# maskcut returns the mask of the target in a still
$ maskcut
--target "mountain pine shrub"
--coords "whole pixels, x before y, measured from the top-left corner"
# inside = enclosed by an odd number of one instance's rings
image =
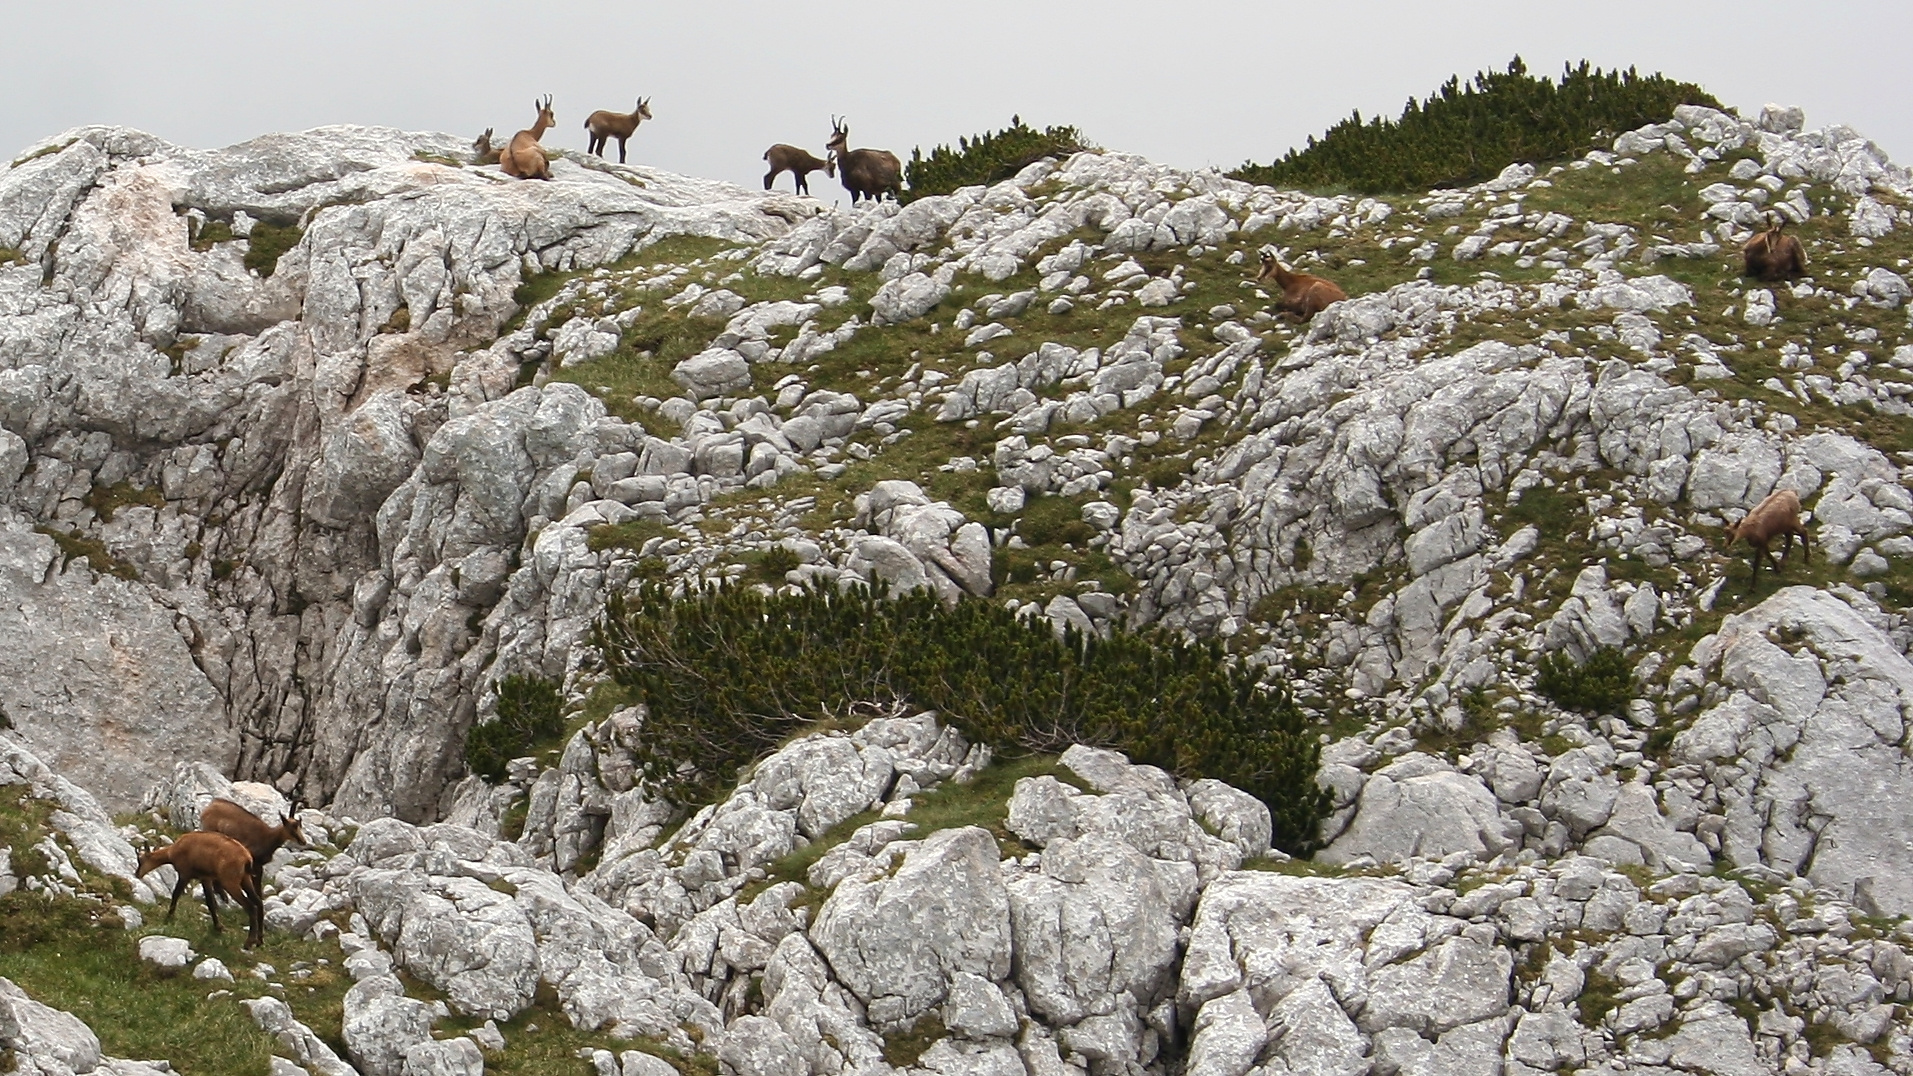
[[[1582,153],[1625,131],[1669,118],[1678,104],[1724,107],[1701,87],[1655,74],[1643,76],[1633,69],[1606,72],[1588,65],[1565,66],[1559,82],[1531,76],[1518,55],[1504,72],[1481,72],[1466,86],[1453,77],[1424,102],[1410,98],[1399,121],[1374,117],[1365,122],[1359,112],[1268,166],[1247,162],[1229,175],[1258,184],[1296,188],[1344,188],[1363,193],[1397,193],[1471,184],[1492,177],[1509,164],[1554,159]]]
[[[466,760],[470,771],[495,784],[504,779],[509,760],[529,754],[536,744],[558,738],[563,732],[562,700],[556,684],[544,678],[515,675],[500,680],[495,720],[472,727],[466,743]]]
[[[1284,691],[1259,688],[1254,673],[1227,662],[1218,644],[1191,644],[1159,632],[1114,631],[1107,640],[1070,632],[1058,639],[1046,621],[1021,619],[995,603],[967,600],[947,609],[922,590],[890,599],[879,590],[816,590],[767,596],[750,587],[710,587],[674,600],[661,586],[612,599],[593,634],[614,680],[649,708],[637,761],[646,780],[680,802],[709,802],[747,767],[807,724],[844,712],[855,702],[901,700],[938,711],[969,738],[1005,753],[1059,751],[1074,743],[1111,747],[1185,777],[1216,777],[1254,794],[1270,807],[1277,846],[1294,853],[1308,853],[1329,801],[1313,780],[1320,756],[1314,725]]]
[[[919,146],[914,149],[904,171],[907,182],[906,201],[926,195],[947,194],[963,186],[995,183],[1012,177],[1033,162],[1051,157],[1066,156],[1089,147],[1074,126],[1052,126],[1039,131],[1013,116],[1010,127],[971,138],[960,138],[956,150],[940,144],[926,157]]]
[[[1620,715],[1634,694],[1632,670],[1626,657],[1617,648],[1607,647],[1596,651],[1583,663],[1576,663],[1570,655],[1560,651],[1545,655],[1537,665],[1536,688],[1563,708],[1601,714]]]

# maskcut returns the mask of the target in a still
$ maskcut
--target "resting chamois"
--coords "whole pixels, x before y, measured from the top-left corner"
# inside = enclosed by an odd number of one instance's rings
[[[304,847],[307,841],[297,814],[300,808],[296,799],[278,826],[269,825],[237,802],[221,798],[212,800],[200,813],[200,831],[221,833],[238,841],[245,846],[251,857],[251,872],[257,885],[263,890],[263,876],[266,866],[282,845],[289,842]]]
[[[850,192],[853,207],[860,197],[878,201],[885,192],[900,200],[903,167],[895,154],[885,150],[863,148],[852,150],[847,147],[848,126],[833,116],[832,121],[833,131],[826,150],[834,157],[844,188]]]
[[[473,141],[473,150],[475,163],[479,165],[496,164],[500,159],[500,150],[494,147],[493,142],[494,129],[489,127]]]
[[[1782,488],[1771,493],[1737,523],[1728,524],[1725,529],[1727,547],[1743,539],[1754,549],[1752,568],[1756,580],[1762,562],[1766,561],[1771,569],[1777,572],[1780,564],[1773,560],[1769,544],[1776,536],[1782,539],[1781,562],[1789,557],[1794,536],[1800,536],[1804,559],[1810,561],[1809,534],[1800,521],[1801,503],[1797,492]]]
[[[589,133],[589,143],[588,152],[602,157],[604,148],[609,137],[616,137],[619,143],[621,164],[626,163],[626,142],[642,121],[652,117],[647,98],[638,98],[635,108],[630,114],[604,110],[595,111],[588,116],[585,126]]]
[[[1743,247],[1744,275],[1766,282],[1789,280],[1804,275],[1807,264],[1803,246],[1797,238],[1783,233],[1785,219],[1775,214],[1768,229],[1754,235]]]
[[[220,932],[213,889],[214,885],[247,911],[249,922],[246,948],[257,946],[263,939],[263,902],[252,869],[252,857],[243,844],[223,834],[198,831],[183,834],[170,845],[145,852],[139,859],[135,877],[142,877],[161,866],[170,865],[175,869],[177,878],[167,916],[168,922],[173,918],[180,896],[191,882],[202,882],[213,932]]]
[[[555,117],[552,108],[552,98],[548,95],[541,101],[533,101],[538,115],[531,129],[518,131],[501,153],[499,163],[505,174],[518,178],[550,179],[549,159],[539,140],[545,131],[555,125]]]
[[[1274,305],[1279,312],[1293,315],[1300,321],[1307,321],[1331,304],[1348,298],[1339,286],[1323,278],[1303,273],[1296,273],[1283,266],[1274,251],[1264,250],[1260,256],[1261,270],[1255,278],[1256,282],[1273,281],[1283,294]]]
[[[764,155],[764,159],[772,165],[764,180],[764,188],[770,191],[776,177],[786,170],[794,175],[796,193],[808,195],[807,174],[821,168],[830,177],[835,177],[836,171],[834,157],[820,160],[801,148],[782,143],[771,146]]]

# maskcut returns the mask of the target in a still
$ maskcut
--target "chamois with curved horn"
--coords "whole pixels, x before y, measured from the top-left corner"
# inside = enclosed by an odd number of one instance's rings
[[[263,941],[263,901],[252,868],[252,857],[243,844],[224,834],[197,831],[183,834],[171,844],[141,854],[135,876],[142,877],[161,866],[172,865],[177,876],[167,917],[169,921],[173,918],[180,896],[190,884],[196,881],[202,884],[213,932],[220,932],[214,893],[215,886],[247,911],[249,921],[246,948],[255,947]]]
[[[1805,274],[1807,262],[1803,246],[1797,238],[1783,233],[1785,219],[1777,213],[1770,217],[1770,228],[1754,235],[1742,248],[1745,275],[1762,281],[1771,282],[1793,279]]]
[[[626,113],[604,110],[595,111],[589,115],[584,125],[590,134],[588,152],[602,157],[604,148],[609,138],[614,137],[619,141],[620,163],[626,163],[626,142],[642,121],[652,117],[648,98],[638,98],[633,112]]]
[[[533,101],[538,114],[531,129],[517,131],[500,155],[499,164],[505,174],[518,178],[550,179],[549,159],[539,140],[544,132],[555,125],[551,96],[547,95],[542,101]]]
[[[298,816],[300,803],[294,799],[289,810],[278,825],[270,825],[238,803],[227,799],[219,798],[211,801],[200,813],[200,831],[221,833],[236,840],[246,847],[251,857],[251,870],[256,884],[263,888],[263,874],[266,866],[282,845],[290,843],[305,847],[308,843]]]
[[[1293,272],[1283,264],[1276,251],[1266,248],[1260,254],[1261,269],[1255,279],[1257,282],[1272,281],[1283,293],[1274,305],[1276,310],[1305,322],[1334,302],[1347,299],[1346,293],[1331,281],[1310,274]]]
[[[821,160],[799,147],[780,143],[772,146],[764,155],[764,160],[770,163],[770,170],[764,178],[764,188],[770,191],[776,177],[786,170],[793,174],[796,192],[808,195],[807,176],[811,172],[821,169],[829,176],[834,177],[836,173],[835,156]]]
[[[886,191],[900,201],[902,179],[902,164],[895,154],[885,150],[865,148],[848,149],[848,124],[833,115],[831,136],[826,150],[835,160],[842,184],[850,193],[853,207],[860,198],[879,200]]]

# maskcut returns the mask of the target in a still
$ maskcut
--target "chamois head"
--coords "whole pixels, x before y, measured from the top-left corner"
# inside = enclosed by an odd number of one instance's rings
[[[848,129],[846,124],[834,114],[831,118],[832,134],[826,145],[827,154],[833,157],[846,151],[847,147]]]
[[[534,124],[534,129],[540,132],[555,126],[555,116],[552,108],[553,96],[548,94],[541,101],[534,99],[534,107],[537,112],[537,118]]]

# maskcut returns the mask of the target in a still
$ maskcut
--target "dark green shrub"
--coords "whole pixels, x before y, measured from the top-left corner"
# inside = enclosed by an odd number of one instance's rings
[[[593,634],[615,681],[650,710],[637,758],[645,779],[681,802],[708,801],[801,726],[844,711],[854,702],[897,699],[937,710],[971,739],[1010,753],[1057,751],[1076,743],[1111,747],[1185,777],[1216,777],[1256,795],[1270,807],[1278,846],[1299,854],[1310,851],[1328,799],[1313,783],[1320,753],[1313,724],[1284,691],[1259,688],[1255,674],[1226,662],[1219,645],[1191,645],[1164,633],[1115,631],[1107,641],[1071,632],[1059,640],[1045,621],[1023,621],[995,603],[967,600],[947,610],[925,591],[890,599],[867,590],[817,590],[766,597],[747,587],[712,587],[674,601],[662,587],[647,587],[628,598],[613,598]]]
[[[1467,86],[1453,77],[1423,103],[1409,98],[1400,120],[1363,119],[1358,112],[1269,166],[1247,162],[1229,175],[1253,183],[1300,188],[1345,188],[1368,193],[1419,191],[1438,186],[1466,185],[1492,177],[1509,164],[1561,158],[1595,148],[1597,141],[1671,116],[1676,105],[1723,106],[1700,86],[1628,69],[1624,72],[1565,66],[1559,82],[1530,76],[1518,55],[1504,72],[1479,72]]]
[[[504,779],[509,760],[529,754],[536,745],[562,736],[564,729],[561,698],[556,684],[544,678],[513,675],[499,682],[496,715],[494,721],[474,726],[469,733],[466,748],[466,761],[471,772],[494,784]]]
[[[1049,127],[1039,131],[1024,124],[1017,116],[1008,128],[970,138],[960,138],[956,150],[940,144],[926,157],[919,146],[913,150],[904,172],[908,185],[906,200],[933,194],[947,194],[963,186],[995,183],[1012,177],[1033,162],[1051,157],[1065,156],[1090,147],[1074,126]]]
[[[1617,648],[1602,648],[1578,665],[1566,652],[1551,653],[1542,658],[1537,667],[1536,688],[1565,709],[1620,715],[1634,694],[1632,671],[1627,659]]]

